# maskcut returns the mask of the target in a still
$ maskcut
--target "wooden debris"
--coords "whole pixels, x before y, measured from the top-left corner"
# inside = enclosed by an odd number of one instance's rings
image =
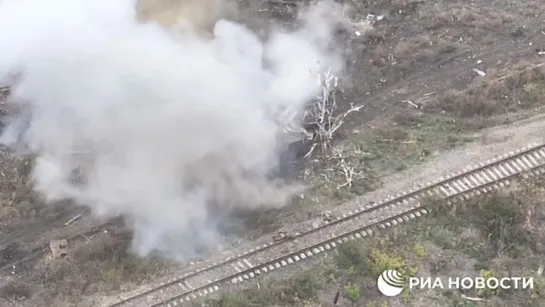
[[[83,215],[86,211],[87,210],[83,211],[84,212],[78,214],[66,222],[64,225],[67,226],[69,225],[83,216]]]
[[[461,294],[461,297],[467,300],[472,301],[486,301],[486,299],[475,297],[469,297],[463,294]]]

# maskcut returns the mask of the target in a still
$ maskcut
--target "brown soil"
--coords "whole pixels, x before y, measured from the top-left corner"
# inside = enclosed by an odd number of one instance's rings
[[[350,188],[336,189],[343,181],[343,175],[327,174],[330,181],[322,181],[324,164],[307,161],[304,166],[309,176],[301,176],[314,187],[303,199],[282,210],[249,213],[242,217],[247,227],[245,235],[237,244],[248,244],[283,227],[294,232],[290,225],[309,225],[325,210],[337,211],[352,206],[357,202],[375,200],[385,194],[407,188],[416,181],[426,181],[444,173],[524,145],[531,140],[540,140],[541,119],[517,127],[507,126],[493,130],[477,131],[490,126],[511,122],[532,115],[545,94],[544,69],[534,66],[543,60],[535,50],[545,44],[543,21],[544,4],[539,1],[445,1],[380,0],[352,2],[354,22],[365,19],[368,14],[384,14],[384,19],[375,23],[370,31],[361,36],[343,32],[339,38],[346,48],[347,72],[342,77],[342,103],[364,104],[363,110],[350,116],[336,144],[365,176],[355,180]],[[28,177],[31,161],[2,153],[0,160],[0,262],[0,301],[7,306],[96,306],[98,296],[113,296],[121,290],[132,290],[137,285],[180,268],[184,263],[173,264],[157,258],[136,259],[125,252],[130,236],[120,223],[94,232],[94,238],[79,235],[106,221],[95,219],[87,213],[66,227],[66,222],[84,210],[69,204],[46,204],[32,192]],[[141,13],[143,19],[154,19],[171,26],[176,15],[190,16],[203,31],[221,14],[209,9],[199,1],[178,1],[142,0]],[[228,9],[227,17],[247,21],[253,28],[264,25],[263,19],[274,18],[289,22],[289,18],[277,12],[265,1],[253,1],[238,13]],[[34,260],[25,257],[48,246],[50,240],[70,237],[68,259],[45,259],[40,252]],[[364,198],[339,206],[347,200],[361,194]],[[460,149],[452,149],[472,140],[476,142]],[[487,73],[484,77],[475,72],[474,68]],[[432,161],[425,166],[413,167],[425,161]]]

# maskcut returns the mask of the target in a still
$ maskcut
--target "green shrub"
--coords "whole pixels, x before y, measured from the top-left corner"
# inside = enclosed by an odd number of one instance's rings
[[[486,232],[489,239],[495,248],[507,251],[511,251],[515,249],[520,245],[526,243],[528,240],[528,235],[522,227],[521,222],[522,218],[520,212],[517,207],[504,197],[495,196],[486,201],[483,207],[482,222],[481,224]]]
[[[489,288],[485,286],[485,288],[481,289],[478,290],[478,295],[483,297],[485,298],[489,298],[493,296],[493,295],[497,295],[499,291],[499,288],[493,289]],[[485,282],[489,279],[495,277],[492,271],[488,270],[481,270],[480,274],[483,279],[484,277]]]
[[[344,297],[354,303],[359,301],[361,297],[360,291],[360,287],[358,285],[350,284],[351,285],[347,285],[344,289]]]
[[[421,259],[425,258],[427,256],[427,252],[425,248],[421,243],[417,242],[412,247],[412,251],[416,257],[420,258]]]

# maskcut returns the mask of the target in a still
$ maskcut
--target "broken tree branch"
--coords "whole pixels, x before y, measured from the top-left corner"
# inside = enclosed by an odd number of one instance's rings
[[[318,85],[322,88],[314,102],[307,110],[303,118],[304,126],[310,127],[314,130],[313,139],[313,145],[310,151],[304,156],[309,157],[318,146],[324,159],[332,155],[332,142],[336,134],[345,122],[346,117],[350,114],[361,110],[364,106],[354,106],[351,102],[349,110],[341,112],[337,103],[338,77],[331,73],[331,68],[328,68],[327,71],[318,74]]]

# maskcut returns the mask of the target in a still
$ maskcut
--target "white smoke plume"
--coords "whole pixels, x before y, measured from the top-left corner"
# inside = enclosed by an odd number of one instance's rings
[[[88,206],[99,216],[125,215],[134,231],[133,247],[137,253],[144,255],[156,249],[175,256],[186,256],[192,253],[197,242],[212,243],[220,237],[215,223],[231,210],[285,205],[296,188],[271,179],[269,174],[278,164],[278,134],[281,129],[274,115],[287,106],[301,110],[317,92],[316,71],[317,64],[339,68],[339,59],[331,48],[332,31],[337,21],[333,3],[322,3],[302,15],[302,28],[290,33],[276,28],[265,43],[243,25],[220,19],[214,26],[212,39],[205,39],[195,33],[187,32],[174,36],[165,28],[156,23],[138,21],[134,0],[0,0],[0,83],[12,85],[11,103],[15,103],[21,111],[4,130],[1,139],[4,143],[22,142],[37,158],[32,174],[35,188],[50,201],[69,198]],[[74,170],[79,166],[83,182],[74,183]]]

